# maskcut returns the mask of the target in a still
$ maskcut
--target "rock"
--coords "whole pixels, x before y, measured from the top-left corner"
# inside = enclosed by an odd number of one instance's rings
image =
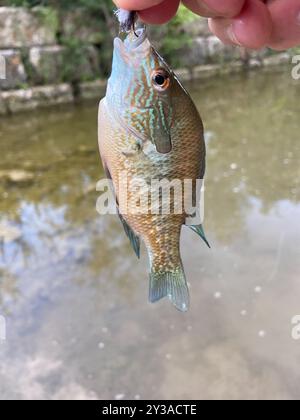
[[[0,241],[4,241],[2,242],[7,243],[13,242],[21,238],[22,234],[21,230],[18,228],[10,224],[3,222],[1,222],[0,225]]]
[[[277,66],[289,63],[291,62],[291,57],[289,53],[283,52],[285,53],[279,53],[271,56],[264,59],[264,65],[267,66]]]
[[[258,59],[259,58],[251,58],[249,61],[248,66],[252,69],[254,69],[262,67],[263,63],[263,61]]]
[[[222,61],[231,59],[232,60],[236,59],[240,57],[240,49],[237,47],[235,47],[228,45],[223,44],[216,36],[209,36],[207,39],[207,44],[208,56],[211,62],[222,62]]]
[[[43,47],[34,47],[30,49],[29,54],[30,78],[33,84],[55,84],[62,83],[64,79],[73,82],[92,80],[99,77],[100,69],[100,63],[98,51],[94,46],[82,46],[75,50],[71,47],[55,45],[57,46]]]
[[[80,89],[80,97],[85,100],[96,99],[100,99],[104,97],[107,83],[105,80],[96,80],[96,81],[81,83],[79,87]]]
[[[218,74],[221,73],[221,66],[216,64],[212,64],[214,65],[202,65],[191,67],[189,70],[184,68],[185,69],[180,69],[176,71],[176,74],[179,79],[184,82],[189,82],[189,81],[205,79],[207,78],[214,77]]]
[[[62,36],[66,38],[76,39],[84,43],[91,44],[99,44],[103,41],[104,37],[103,31],[99,27],[99,19],[93,16],[84,9],[76,8],[76,9],[69,11],[65,13],[62,19],[62,29],[61,27]]]
[[[193,78],[193,74],[188,69],[184,68],[180,69],[177,69],[175,73],[176,73],[176,75],[182,83],[183,82],[188,82],[192,80]]]
[[[79,49],[75,51],[66,47],[64,58],[65,67],[64,70],[64,79],[74,82],[87,81],[93,80],[98,78],[101,72],[100,65],[100,61],[98,51],[96,47],[89,45],[91,46],[83,46]]]
[[[205,18],[200,17],[196,17],[193,21],[186,21],[188,22],[182,25],[182,29],[189,35],[194,38],[199,37],[206,37],[210,35],[211,35],[211,33],[208,26],[208,20]]]
[[[207,62],[208,53],[207,42],[206,38],[200,37],[196,37],[190,45],[185,46],[179,50],[178,55],[180,58],[180,65],[184,67],[190,68]]]
[[[239,58],[240,54],[239,48],[225,45],[215,36],[207,36],[209,37],[198,36],[188,45],[180,49],[178,55],[180,58],[181,65],[189,68],[205,64],[212,63],[221,63],[230,59],[235,59]]]
[[[181,81],[185,81],[198,80],[216,77],[218,75],[228,74],[232,74],[241,72],[243,66],[241,62],[235,61],[227,65],[219,64],[211,64],[203,65],[192,67],[189,71],[185,69],[177,71],[176,72]]]
[[[0,171],[0,179],[5,179],[12,183],[17,183],[15,184],[22,183],[28,183],[28,182],[33,180],[34,176],[34,174],[23,170],[8,170],[4,171]]]
[[[57,19],[56,13],[53,9],[42,7],[37,7],[29,11],[28,9],[21,7],[0,7],[0,48],[4,49],[28,47],[32,46],[49,45],[56,43]]]
[[[96,190],[95,183],[90,183],[92,184],[89,184],[83,188],[83,195],[88,195],[92,193],[95,193]]]
[[[194,79],[198,80],[199,79],[203,79],[207,78],[214,77],[220,73],[222,69],[220,65],[216,64],[212,64],[210,65],[203,65],[196,67],[193,68],[193,75]]]
[[[5,57],[1,54],[1,49],[0,51],[0,80],[5,80],[6,78],[6,61]]]
[[[0,93],[0,116],[2,115],[6,115],[7,113],[7,108],[4,100],[3,100],[1,92]]]
[[[190,52],[190,58],[193,62],[192,66],[193,65],[198,65],[203,64],[207,62],[207,58],[209,54],[208,47],[207,39],[203,37],[198,37],[193,41],[193,45],[192,48]],[[194,55],[194,60],[193,58]]]
[[[85,81],[93,80],[99,77],[100,73],[101,73],[100,68],[100,61],[98,51],[96,47],[92,46],[85,46],[82,51],[82,60],[77,69],[78,80]]]
[[[44,84],[61,83],[63,78],[64,54],[64,47],[57,45],[53,46],[45,47],[34,47],[30,49],[29,54],[29,64],[31,69],[30,76],[31,81],[35,84]]]
[[[193,21],[188,20],[177,29],[178,35],[182,37],[182,35],[187,35],[187,38],[192,42],[189,42],[185,45],[181,46],[177,52],[177,55],[180,59],[181,65],[185,61],[186,57],[191,57],[193,61],[197,62],[199,65],[199,58],[198,60],[194,58],[192,53],[193,47],[202,46],[204,45],[206,49],[206,39],[211,33],[208,27],[208,22],[206,18],[196,17]],[[149,35],[156,49],[160,50],[163,46],[165,37],[169,35],[167,26],[153,26],[148,28]],[[198,50],[196,54],[201,56],[201,61],[206,52]]]
[[[22,86],[26,81],[27,77],[23,63],[21,54],[19,51],[11,49],[12,50],[0,50],[0,55],[5,63],[4,68],[5,66],[5,71],[3,75],[6,77],[0,78],[0,89],[14,89]]]
[[[210,36],[207,38],[207,42],[208,54],[210,57],[219,56],[219,57],[224,55],[225,47],[225,45],[215,36]]]
[[[37,87],[29,89],[6,92],[2,92],[2,97],[5,102],[9,112],[14,113],[25,111],[30,111],[39,108],[47,107],[61,104],[72,103],[74,100],[72,88],[69,84],[62,84],[61,85],[53,86]]]

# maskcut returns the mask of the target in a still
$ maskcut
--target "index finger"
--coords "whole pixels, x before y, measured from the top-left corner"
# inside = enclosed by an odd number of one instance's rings
[[[299,0],[286,0],[284,1],[274,0],[267,3],[269,10],[271,14],[273,26],[272,38],[269,44],[270,47],[275,49],[282,50],[299,45],[300,45],[300,4]]]
[[[120,8],[127,10],[134,11],[139,11],[147,9],[158,5],[164,1],[162,0],[114,0],[115,4]]]
[[[173,18],[176,14],[179,8],[180,0],[163,0],[160,4],[146,9],[139,12],[139,16],[144,22],[152,24],[162,24],[167,22]]]

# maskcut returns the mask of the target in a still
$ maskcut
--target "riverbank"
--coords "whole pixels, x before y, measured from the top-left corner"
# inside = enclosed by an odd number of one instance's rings
[[[65,8],[61,6],[53,7],[36,6],[32,7],[0,7],[0,116],[89,100],[98,100],[104,95],[108,76],[110,72],[113,39],[116,34],[117,26],[113,17],[113,10],[81,8]],[[183,82],[256,68],[266,69],[279,67],[290,62],[292,56],[288,53],[276,54],[266,49],[259,52],[249,52],[239,48],[225,45],[209,31],[207,20],[188,13],[186,8],[181,8],[176,18],[167,25],[149,28],[151,39],[173,68],[180,68],[176,72]]]
[[[52,107],[60,105],[99,99],[103,97],[105,93],[107,81],[106,79],[99,79],[94,81],[80,83],[76,88],[70,83],[41,86],[36,86],[23,89],[4,91],[0,92],[0,116],[4,116],[44,108]],[[289,53],[282,53],[260,59],[251,59],[248,64],[246,70],[243,62],[239,60],[224,64],[216,64],[196,66],[192,68],[177,69],[176,73],[183,82],[189,82],[193,80],[200,80],[205,78],[221,76],[225,74],[236,73],[258,69],[263,72],[281,70],[284,66],[288,66],[291,60]]]

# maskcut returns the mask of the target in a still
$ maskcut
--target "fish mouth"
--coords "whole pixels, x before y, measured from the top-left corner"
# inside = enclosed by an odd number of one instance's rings
[[[140,28],[134,31],[133,34],[130,35],[125,39],[124,44],[127,49],[133,50],[138,48],[143,44],[147,37],[147,31],[145,27],[144,28]]]
[[[145,50],[149,48],[149,41],[148,43],[144,42],[147,40],[147,31],[145,27],[144,27],[131,32],[126,38],[123,42],[120,38],[116,38],[114,44],[115,48],[125,55],[129,53],[138,52],[143,50],[142,46],[145,44]]]

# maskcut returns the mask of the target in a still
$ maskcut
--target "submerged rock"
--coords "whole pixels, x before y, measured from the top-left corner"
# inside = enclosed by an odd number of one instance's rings
[[[33,180],[34,179],[34,175],[33,173],[22,170],[3,170],[5,171],[0,171],[0,180],[3,179],[8,180],[9,182],[18,184],[19,183],[26,183]]]
[[[21,230],[17,227],[5,222],[0,222],[0,241],[6,243],[14,242],[15,241],[21,238],[22,234]]]

